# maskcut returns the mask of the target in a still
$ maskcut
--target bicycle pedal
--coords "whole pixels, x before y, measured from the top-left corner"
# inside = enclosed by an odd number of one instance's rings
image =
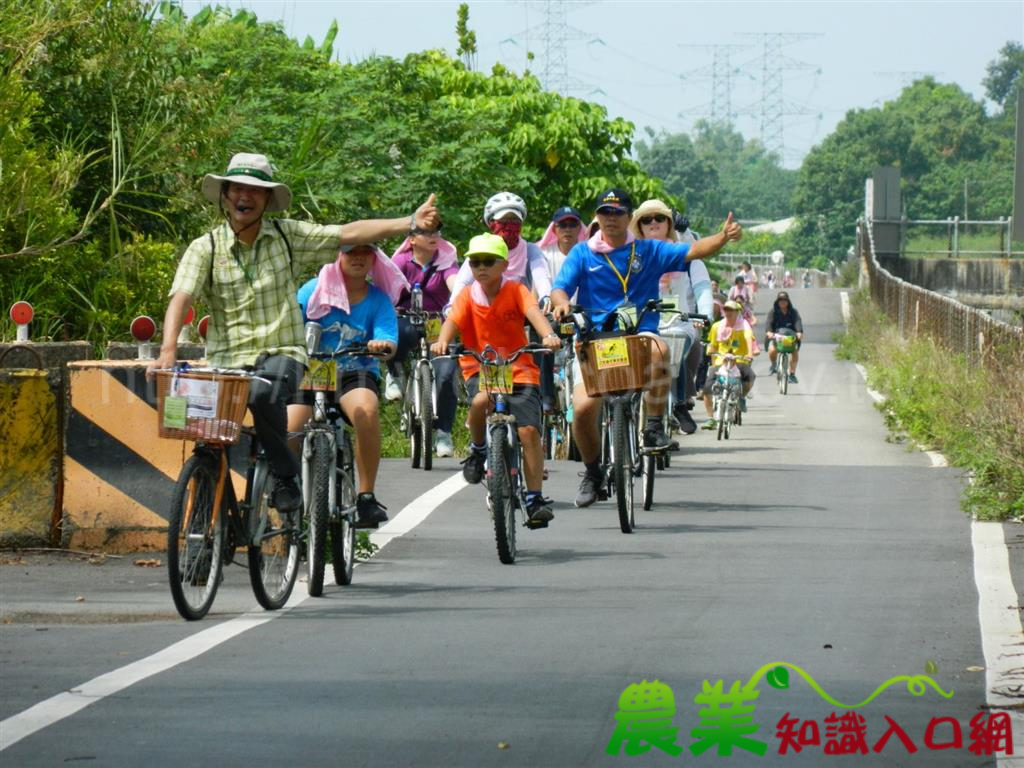
[[[527,518],[524,522],[525,527],[532,530],[535,529],[546,528],[550,525],[548,521],[542,521],[532,520]]]

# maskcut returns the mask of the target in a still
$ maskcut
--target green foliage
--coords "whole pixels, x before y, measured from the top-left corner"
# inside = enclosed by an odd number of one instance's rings
[[[687,134],[649,133],[650,143],[638,142],[637,151],[641,166],[645,171],[663,180],[667,189],[675,196],[684,200],[692,219],[700,218],[705,227],[717,225],[731,210],[737,218],[774,220],[791,215],[791,199],[797,172],[783,169],[777,156],[767,152],[759,140],[747,140],[730,126],[698,121],[693,138]]]
[[[854,239],[855,220],[863,213],[864,184],[877,166],[892,165],[900,168],[903,201],[908,219],[940,219],[963,214],[965,181],[968,189],[968,212],[971,218],[994,218],[1009,215],[1012,205],[1012,128],[1005,116],[987,117],[983,105],[962,91],[958,86],[938,83],[933,78],[924,78],[904,89],[899,98],[878,108],[850,111],[832,134],[810,152],[802,165],[793,198],[798,220],[794,238],[798,251],[817,255],[820,267],[830,259],[839,260]]]
[[[1015,104],[1015,95],[1017,90],[1024,86],[1024,81],[1021,76],[1024,72],[1024,45],[1009,40],[999,52],[999,58],[989,64],[986,69],[987,75],[982,82],[986,90],[986,96],[1004,108]]]
[[[1024,514],[1024,382],[1018,374],[1024,364],[1024,350],[997,350],[994,355],[995,365],[970,365],[926,337],[904,340],[864,291],[852,295],[850,321],[846,333],[838,339],[837,358],[863,361],[869,372],[869,384],[885,393],[887,399],[881,407],[891,428],[908,434],[914,441],[941,450],[953,465],[971,469],[975,480],[965,489],[964,510],[984,519],[1001,519]]]

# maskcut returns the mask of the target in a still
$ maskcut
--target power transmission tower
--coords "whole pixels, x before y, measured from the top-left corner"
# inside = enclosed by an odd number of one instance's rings
[[[760,120],[760,139],[768,151],[775,152],[783,159],[785,150],[784,133],[784,116],[789,115],[800,115],[813,114],[812,110],[786,103],[784,96],[783,72],[787,70],[803,70],[820,71],[815,66],[783,56],[782,46],[822,36],[814,33],[747,33],[748,36],[756,37],[761,44],[761,96],[758,113]]]
[[[538,77],[544,89],[566,95],[572,92],[594,92],[595,88],[569,74],[569,40],[589,40],[594,36],[564,23],[570,8],[574,10],[582,7],[585,3],[566,0],[543,0],[543,2],[531,2],[528,7],[535,8],[542,5],[543,22],[520,32],[501,42],[519,45],[518,37],[524,37],[527,41],[532,37],[538,40],[542,56],[542,60]]]
[[[699,49],[711,49],[712,63],[690,73],[680,76],[683,81],[694,79],[711,81],[711,102],[696,109],[697,113],[709,116],[711,121],[716,123],[733,124],[738,114],[733,107],[732,98],[735,76],[742,74],[741,70],[732,64],[732,52],[747,49],[752,46],[735,44],[705,45],[680,44],[680,47],[689,51]]]

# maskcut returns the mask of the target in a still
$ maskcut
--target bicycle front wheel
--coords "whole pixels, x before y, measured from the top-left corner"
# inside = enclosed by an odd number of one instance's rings
[[[620,397],[613,406],[611,426],[612,456],[612,472],[621,532],[630,534],[635,526],[634,495],[634,481],[635,455],[634,450],[635,432],[630,413],[630,404]]]
[[[717,439],[722,440],[724,435],[728,439],[727,429],[728,415],[729,417],[728,406],[728,394],[723,391],[718,402],[717,416],[718,420],[717,429]]]
[[[788,359],[789,355],[785,353],[779,354],[779,364],[777,372],[779,391],[782,395],[786,395],[788,392]]]
[[[499,560],[504,564],[513,564],[516,556],[516,529],[514,492],[511,474],[510,449],[508,442],[508,427],[504,424],[498,424],[491,429],[488,453],[488,469],[487,478],[489,499],[493,516],[494,529]]]
[[[340,515],[331,521],[330,526],[332,561],[335,583],[342,586],[352,584],[356,544],[356,532],[354,520],[357,495],[351,458],[352,452],[347,433],[342,437],[345,441],[345,451],[338,454],[338,466],[336,470],[337,486],[336,491]]]
[[[329,501],[331,474],[330,441],[327,434],[320,432],[313,432],[307,439],[311,439],[311,460],[312,464],[309,515],[307,535],[308,595],[316,597],[321,596],[323,591],[325,564],[325,547],[329,514]]]
[[[221,578],[224,521],[221,512],[215,509],[217,469],[207,456],[193,455],[184,465],[176,483],[172,498],[172,506],[168,520],[167,563],[170,589],[175,606],[182,617],[189,620],[198,620],[204,617],[213,603]]]
[[[422,466],[425,471],[431,471],[434,448],[433,369],[429,363],[423,363],[418,366],[417,377],[417,397],[419,429],[421,434],[420,439],[422,455]]]
[[[269,476],[265,463],[260,463],[255,470],[251,489],[249,514],[255,522],[252,538],[249,543],[248,558],[250,581],[257,600],[266,610],[276,610],[284,605],[291,593],[298,573],[299,551],[299,537],[291,519],[269,505],[271,490]],[[297,518],[299,513],[292,513]]]

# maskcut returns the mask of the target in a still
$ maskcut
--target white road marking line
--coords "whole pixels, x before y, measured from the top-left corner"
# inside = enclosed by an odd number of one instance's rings
[[[865,387],[867,392],[875,402],[879,403],[884,402],[885,396],[869,387]],[[868,378],[866,370],[861,364],[857,363],[854,365],[867,384]]]
[[[310,598],[306,592],[295,590],[284,608],[278,611],[248,613],[199,632],[145,658],[100,676],[70,690],[54,696],[0,722],[0,752],[36,732],[74,714],[88,706],[143,680],[191,660],[246,631],[275,619]],[[403,508],[395,518],[370,536],[379,548],[414,529],[443,503],[467,484],[458,472],[415,499]]]
[[[972,521],[972,547],[974,551],[974,575],[979,597],[978,612],[986,671],[986,702],[993,707],[1020,706],[1020,697],[1001,693],[1024,683],[1020,659],[1024,649],[1024,633],[1018,611],[1019,598],[1014,588],[1009,569],[1009,556],[1001,523]],[[1015,748],[1024,743],[1024,713],[1009,708]],[[999,758],[997,765],[1024,764],[1021,755]]]
[[[842,317],[843,317],[844,323],[848,324],[850,319],[850,314],[849,291],[841,291],[840,293]]]

